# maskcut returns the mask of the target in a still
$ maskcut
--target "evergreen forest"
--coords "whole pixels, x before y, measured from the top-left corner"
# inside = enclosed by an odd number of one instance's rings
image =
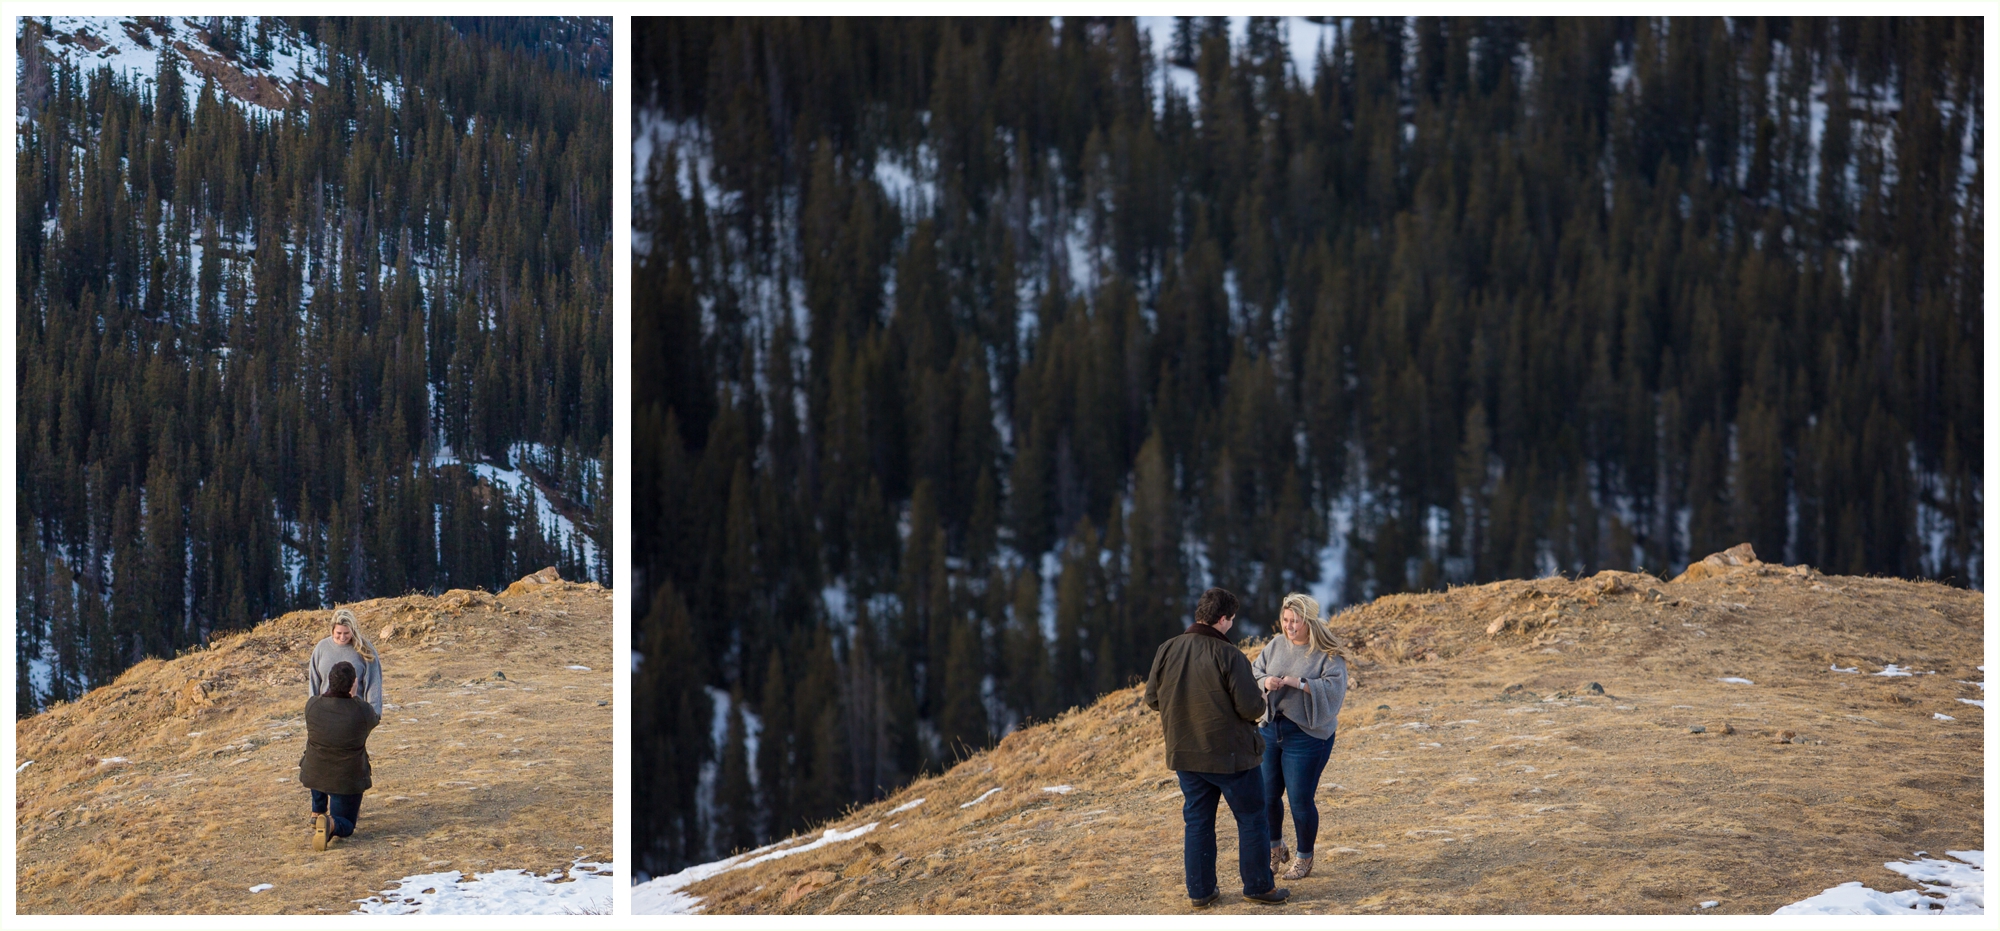
[[[1670,575],[1707,554],[1747,540],[1766,561],[1982,585],[1983,45],[1978,19],[1062,19],[648,19],[634,21],[634,333],[635,833],[640,871],[657,875],[786,836],[1145,674],[1156,644],[1183,629],[1204,586],[1238,592],[1246,633],[1269,632],[1286,591],[1320,592],[1330,610],[1392,592],[1610,568]]]
[[[610,581],[611,159],[609,20],[106,18],[78,27],[69,18],[16,19],[20,90],[17,113],[17,709],[22,716],[105,683],[145,657],[165,657],[290,610],[453,587],[494,588],[549,564],[568,578]],[[115,69],[90,57],[109,40],[125,43],[150,67]]]

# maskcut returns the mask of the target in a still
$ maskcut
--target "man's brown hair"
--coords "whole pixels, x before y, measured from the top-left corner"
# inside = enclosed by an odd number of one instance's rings
[[[1239,610],[1238,598],[1228,590],[1220,588],[1212,588],[1205,591],[1200,597],[1195,612],[1196,623],[1212,626],[1223,617],[1233,617]]]
[[[335,664],[329,672],[327,689],[322,693],[322,697],[349,697],[357,677],[355,669],[351,663],[342,661]]]

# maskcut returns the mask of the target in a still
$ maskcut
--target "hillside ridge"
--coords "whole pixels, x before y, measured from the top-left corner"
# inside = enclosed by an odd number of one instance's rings
[[[1850,880],[1892,890],[1914,885],[1882,867],[1920,851],[1983,850],[1983,593],[1926,582],[1824,575],[1808,567],[1764,564],[1745,545],[1699,562],[1671,583],[1638,572],[1514,581],[1384,597],[1329,619],[1346,644],[1354,679],[1320,791],[1319,863],[1312,876],[1291,883],[1293,913],[1768,913]],[[727,913],[1177,913],[1187,910],[1181,874],[1180,791],[1162,759],[1160,724],[1137,685],[1008,736],[997,745],[805,834],[636,887],[634,910]],[[1219,824],[1221,910],[1261,908],[1234,895],[1234,831],[1225,813]]]
[[[349,604],[384,659],[384,720],[370,738],[375,787],[365,795],[356,839],[315,855],[307,840],[307,791],[298,784],[297,763],[303,747],[304,664],[314,643],[327,634],[331,610],[294,611],[170,659],[147,659],[102,687],[16,723],[17,908],[24,913],[345,913],[412,876],[524,869],[538,877],[587,866],[564,882],[610,869],[612,833],[611,592],[593,583],[566,582],[548,568],[493,594],[469,589]]]

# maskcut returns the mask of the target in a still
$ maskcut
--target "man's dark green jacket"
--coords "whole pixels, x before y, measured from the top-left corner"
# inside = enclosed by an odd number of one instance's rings
[[[1160,713],[1165,733],[1167,766],[1172,769],[1212,773],[1235,773],[1261,765],[1264,744],[1255,727],[1265,704],[1246,656],[1211,626],[1198,623],[1158,647],[1147,682],[1145,697],[1147,705]]]

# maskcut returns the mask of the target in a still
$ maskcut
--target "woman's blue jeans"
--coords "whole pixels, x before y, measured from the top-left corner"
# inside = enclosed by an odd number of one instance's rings
[[[1266,817],[1271,847],[1281,846],[1284,802],[1289,795],[1299,854],[1309,856],[1313,852],[1319,823],[1315,794],[1322,773],[1329,759],[1335,735],[1322,740],[1313,737],[1288,718],[1279,717],[1259,729],[1265,748],[1261,770],[1266,806]]]

